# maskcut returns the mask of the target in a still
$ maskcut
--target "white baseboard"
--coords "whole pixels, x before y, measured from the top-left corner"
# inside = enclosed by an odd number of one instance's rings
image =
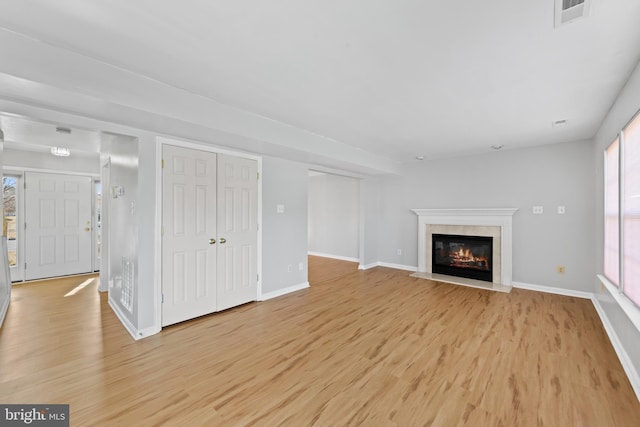
[[[138,330],[138,336],[140,336],[136,339],[140,339],[148,337],[156,334],[160,332],[161,332],[162,328],[160,327],[153,326],[144,329]]]
[[[348,257],[342,256],[323,253],[314,252],[308,251],[308,255],[327,258],[345,261],[354,262],[360,262],[359,258]]]
[[[358,267],[359,270],[366,270],[377,267],[378,265],[377,261],[376,263],[373,263],[365,265],[360,264]]]
[[[556,294],[561,295],[588,299],[592,299],[593,295],[592,293],[581,291],[577,291],[568,289],[544,286],[524,283],[513,281],[512,284],[513,288],[516,288],[540,292]]]
[[[529,284],[518,282],[512,282],[513,287],[535,291],[588,299],[591,300],[610,340],[615,352],[618,357],[637,397],[640,401],[640,378],[628,354],[624,348],[606,314],[599,302],[593,293],[552,287]]]
[[[115,304],[109,299],[108,301],[109,305],[112,309],[129,334],[131,335],[134,340],[137,340],[143,338],[142,334],[133,326],[129,320],[121,310],[120,307]]]
[[[418,271],[416,266],[411,266],[398,264],[382,262],[378,262],[377,265],[378,266],[409,271],[414,272]]]
[[[636,370],[628,354],[625,350],[606,314],[606,313],[595,296],[594,294],[591,299],[594,306],[601,320],[606,332],[619,359],[637,397],[640,402],[640,376]]]
[[[300,284],[291,286],[286,288],[280,289],[262,294],[259,301],[265,301],[274,298],[282,296],[293,292],[308,288],[310,287],[309,282],[305,282]]]

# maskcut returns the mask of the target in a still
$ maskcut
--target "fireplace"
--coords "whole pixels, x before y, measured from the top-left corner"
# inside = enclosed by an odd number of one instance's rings
[[[512,287],[512,218],[518,208],[463,208],[439,209],[412,209],[418,217],[417,237],[418,247],[418,270],[411,276],[437,281],[492,290],[502,292],[509,292]],[[454,276],[449,272],[445,273],[437,273],[433,256],[433,235],[452,235],[466,238],[470,236],[479,236],[491,239],[491,276],[486,276],[480,280],[473,278]],[[472,250],[475,258],[481,257]],[[480,260],[475,263],[484,264]]]
[[[453,235],[455,234],[432,234],[432,272],[454,276],[486,281],[493,282],[493,237],[487,236]]]

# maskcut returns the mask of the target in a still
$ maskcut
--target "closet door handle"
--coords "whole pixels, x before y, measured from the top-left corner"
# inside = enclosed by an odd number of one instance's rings
[[[219,242],[221,243],[219,244],[223,244],[226,243],[226,239],[224,238],[220,238]]]
[[[216,243],[216,240],[214,238],[210,238],[209,240],[209,244],[212,245]]]

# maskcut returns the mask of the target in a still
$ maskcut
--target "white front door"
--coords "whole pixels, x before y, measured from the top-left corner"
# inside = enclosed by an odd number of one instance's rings
[[[218,298],[217,307],[218,311],[256,300],[257,296],[257,222],[257,161],[226,155],[218,155],[218,178],[217,193],[218,205],[217,214],[219,243],[217,258],[218,280]]]
[[[163,297],[162,322],[163,326],[169,325],[216,311],[216,154],[202,151],[163,145],[163,205],[162,274],[162,289]]]
[[[90,272],[92,268],[92,217],[91,212],[92,190],[90,177],[46,173],[26,172],[25,177],[25,259],[26,263],[25,278],[27,280]]]

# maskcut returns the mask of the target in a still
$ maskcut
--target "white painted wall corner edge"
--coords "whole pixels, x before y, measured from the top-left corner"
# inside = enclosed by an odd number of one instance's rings
[[[286,295],[290,293],[305,289],[310,287],[309,282],[306,282],[295,285],[286,288],[280,289],[262,294],[258,301],[264,301]]]
[[[118,318],[121,322],[127,331],[131,336],[135,340],[139,340],[158,333],[161,331],[161,328],[151,327],[139,330],[131,324],[127,318],[118,306],[114,304],[109,300],[109,305]]]

